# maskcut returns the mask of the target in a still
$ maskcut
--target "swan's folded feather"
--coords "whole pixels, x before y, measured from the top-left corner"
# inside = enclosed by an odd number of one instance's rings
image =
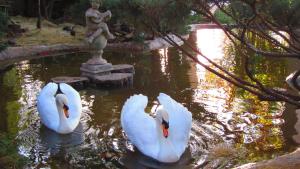
[[[56,130],[58,125],[59,125],[59,116],[56,105],[54,96],[57,90],[57,84],[53,83],[48,83],[41,91],[38,96],[37,101],[37,107],[42,123],[46,125],[49,128],[53,130]]]
[[[156,159],[159,149],[157,136],[156,131],[156,127],[154,119],[147,114],[144,110],[146,107],[149,99],[145,96],[140,94],[136,95],[130,97],[125,103],[122,109],[121,114],[121,123],[122,127],[130,141],[142,152],[146,155]]]

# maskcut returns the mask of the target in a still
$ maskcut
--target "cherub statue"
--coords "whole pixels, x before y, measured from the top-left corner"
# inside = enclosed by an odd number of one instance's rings
[[[85,14],[86,20],[87,30],[86,39],[88,43],[92,44],[95,38],[102,34],[107,38],[105,39],[113,39],[115,38],[113,34],[111,34],[106,23],[104,22],[110,19],[112,15],[110,11],[108,9],[107,11],[103,13],[99,12],[99,10],[98,9],[101,4],[101,0],[90,0],[91,8],[88,9]]]

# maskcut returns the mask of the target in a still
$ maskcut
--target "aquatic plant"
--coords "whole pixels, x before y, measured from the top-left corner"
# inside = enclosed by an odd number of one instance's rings
[[[28,161],[28,160],[26,157],[22,156],[18,153],[18,149],[17,144],[18,146],[18,140],[17,140],[13,137],[3,133],[0,133],[0,168],[21,168],[25,166]]]

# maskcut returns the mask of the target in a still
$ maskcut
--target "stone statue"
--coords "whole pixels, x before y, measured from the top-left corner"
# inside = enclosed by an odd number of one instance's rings
[[[88,42],[92,56],[93,57],[86,62],[81,64],[80,70],[81,72],[81,76],[89,78],[89,82],[95,84],[96,87],[105,87],[112,86],[110,87],[118,86],[131,85],[133,77],[134,69],[132,65],[123,64],[121,65],[113,65],[102,58],[103,53],[103,49],[106,47],[108,39],[115,39],[114,35],[110,32],[106,23],[105,22],[109,20],[112,15],[109,10],[103,13],[99,12],[98,9],[102,1],[103,0],[89,0],[91,7],[86,11],[85,16],[87,28],[86,37],[86,41]]]
[[[91,8],[88,9],[85,14],[86,20],[87,31],[86,34],[86,41],[87,41],[94,52],[91,54],[93,55],[91,59],[86,62],[89,64],[104,64],[108,62],[106,60],[102,58],[103,50],[106,47],[108,38],[109,39],[113,39],[115,38],[113,34],[111,34],[106,23],[104,22],[110,19],[112,14],[109,10],[103,13],[99,12],[99,10],[98,9],[101,3],[101,0],[90,0]]]

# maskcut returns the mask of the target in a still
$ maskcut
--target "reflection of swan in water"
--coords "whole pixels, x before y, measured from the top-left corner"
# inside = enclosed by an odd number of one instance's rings
[[[61,151],[62,150],[66,150],[67,148],[74,147],[83,143],[84,140],[83,127],[81,123],[78,124],[78,125],[72,133],[63,135],[55,132],[56,131],[51,130],[44,126],[43,125],[40,129],[40,133],[41,141],[42,146],[48,150],[50,150],[51,154],[55,154]]]
[[[192,161],[191,154],[189,148],[187,148],[180,158],[176,163],[162,163],[158,161],[146,156],[136,149],[134,152],[128,150],[125,155],[125,156],[121,158],[121,162],[126,168],[131,169],[150,169],[148,168],[155,169],[189,169],[193,168],[191,165],[191,159]]]
[[[186,149],[189,138],[190,130],[191,130],[192,114],[182,105],[174,100],[169,96],[165,94],[161,93],[158,97],[159,102],[163,105],[157,108],[155,119],[151,117],[143,111],[146,107],[148,102],[148,97],[141,95],[135,95],[129,98],[124,105],[121,114],[121,121],[122,127],[129,139],[142,153],[159,161],[162,162],[170,163],[178,161]]]

